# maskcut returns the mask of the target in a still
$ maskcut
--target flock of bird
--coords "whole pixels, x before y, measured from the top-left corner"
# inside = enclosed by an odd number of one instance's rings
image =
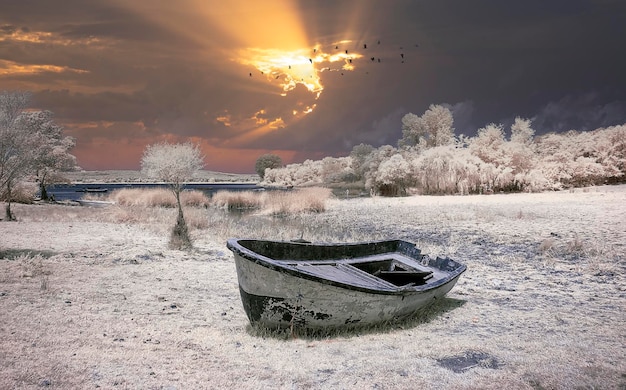
[[[405,50],[403,46],[400,46],[399,49],[400,63],[405,63]],[[369,57],[370,62],[374,62],[379,63],[383,62],[381,58],[376,56]],[[363,43],[362,50],[368,50],[368,46],[367,43]],[[353,59],[348,56],[347,60],[349,64],[353,64]],[[311,64],[315,63],[314,62],[314,58],[312,57],[308,59]],[[348,55],[349,53],[349,49],[343,49],[345,54]],[[335,45],[334,50],[340,50],[339,45]],[[317,54],[317,48],[313,48],[313,54]],[[419,44],[414,44],[414,48],[419,48]],[[328,71],[332,70],[330,67],[323,69]],[[377,45],[381,44],[381,40],[377,40]],[[251,78],[254,74],[250,71],[249,75]],[[276,79],[280,78],[280,75],[278,75],[274,78]],[[288,69],[291,69],[291,65],[288,65]],[[262,70],[261,72],[262,76],[264,73]],[[341,75],[345,74],[342,71]]]

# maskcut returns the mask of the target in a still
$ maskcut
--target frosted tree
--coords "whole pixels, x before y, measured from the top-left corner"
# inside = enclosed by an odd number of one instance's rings
[[[568,146],[568,141],[566,137],[562,135],[554,133],[549,133],[538,138],[537,141],[538,159],[539,157],[538,167],[543,173],[554,185],[554,189],[560,189],[565,183],[569,183],[572,179],[571,170],[569,166],[575,159],[575,155]]]
[[[398,146],[402,148],[418,147],[419,149],[423,149],[436,146],[446,145],[454,143],[455,137],[454,138],[453,117],[452,112],[447,108],[441,105],[430,105],[428,110],[420,117],[410,113],[405,115],[402,119],[402,129],[403,137],[398,141]]]
[[[9,221],[15,220],[11,210],[12,192],[16,184],[27,174],[30,167],[33,156],[31,151],[34,144],[29,136],[22,128],[20,121],[20,117],[22,113],[28,106],[30,99],[30,94],[23,92],[7,92],[5,91],[0,94],[0,191],[7,203],[5,210],[5,219]]]
[[[507,142],[504,136],[502,124],[490,124],[478,130],[478,136],[468,139],[468,147],[471,153],[480,158],[483,163],[480,168],[481,181],[485,190],[490,191],[500,190],[509,191],[518,191],[515,176],[529,170],[533,165],[532,145],[527,143],[526,138],[521,136],[526,132],[517,132],[517,127],[522,128],[523,123],[518,122],[514,133],[516,142]]]
[[[511,142],[519,144],[528,146],[532,145],[535,132],[531,127],[532,120],[527,119],[523,119],[517,116],[515,120],[511,127]]]
[[[423,131],[424,131],[421,119],[420,117],[412,113],[407,113],[409,114],[404,115],[401,121],[402,125],[402,138],[398,142],[398,147],[403,148],[408,148],[416,146],[420,143],[420,139],[424,136]]]
[[[545,178],[541,179],[538,171],[531,173],[536,167],[538,162],[538,156],[536,152],[536,146],[534,142],[534,136],[535,132],[531,125],[531,120],[517,117],[511,127],[511,135],[510,142],[507,142],[503,145],[505,152],[509,157],[508,162],[514,176],[514,185],[518,187],[518,190],[528,190],[535,191],[544,186]]]
[[[188,249],[192,246],[184,216],[180,199],[180,194],[186,181],[192,178],[204,165],[202,156],[198,145],[190,143],[176,144],[162,143],[158,143],[147,146],[145,150],[141,161],[142,173],[149,177],[158,179],[168,184],[176,198],[178,211],[176,224],[172,231],[170,239],[170,246],[175,249]]]
[[[372,146],[368,144],[361,143],[361,144],[354,146],[350,154],[352,161],[352,166],[355,173],[358,179],[363,179],[367,166],[365,163],[369,157],[376,149]]]
[[[39,185],[41,197],[44,201],[48,199],[46,187],[50,182],[63,179],[57,173],[64,171],[69,171],[76,168],[76,158],[68,152],[75,146],[73,137],[64,137],[62,133],[63,128],[54,122],[52,112],[48,111],[37,111],[23,113],[22,122],[23,126],[29,134],[38,134],[39,139],[37,152],[33,161],[33,169]]]
[[[453,117],[452,112],[448,108],[441,105],[430,105],[429,109],[422,115],[422,120],[427,130],[428,137],[426,141],[429,147],[447,145],[454,143],[454,138]]]
[[[477,136],[470,139],[469,144],[469,148],[472,153],[477,156],[483,161],[487,163],[492,163],[495,165],[502,165],[506,163],[506,152],[504,148],[505,139],[502,125],[492,123],[478,130]]]
[[[51,111],[27,111],[30,100],[30,94],[26,92],[0,92],[0,194],[7,202],[5,210],[5,219],[10,221],[15,219],[11,211],[11,204],[14,195],[13,191],[16,185],[27,176],[36,176],[39,180],[45,195],[45,185],[49,174],[64,169],[72,169],[75,164],[75,158],[69,154],[69,150],[73,145],[73,140],[69,137],[63,137],[62,128],[54,123]]]
[[[482,161],[477,157],[471,154],[468,149],[457,147],[453,145],[445,145],[426,150],[418,155],[411,161],[412,162],[416,185],[423,194],[467,194],[473,192],[478,192],[481,183],[479,171]]]
[[[539,167],[548,179],[554,182],[557,188],[602,184],[610,177],[614,177],[617,172],[612,168],[613,152],[606,153],[605,149],[608,145],[603,141],[604,137],[603,130],[599,129],[591,132],[570,131],[560,134],[548,134],[539,138],[538,143]]]
[[[614,183],[622,181],[626,178],[626,125],[614,126],[608,128],[596,130],[597,134],[597,138],[595,150],[597,161],[601,163],[605,171],[604,175],[608,183]]]
[[[370,191],[375,189],[377,185],[376,182],[376,178],[379,167],[382,162],[388,159],[392,156],[398,153],[398,150],[393,147],[389,145],[384,145],[372,151],[367,157],[363,163],[364,176],[365,180],[365,187],[369,189]]]
[[[337,158],[331,157],[325,157],[322,161],[321,172],[322,180],[325,184],[329,184],[349,181],[353,181],[355,174],[352,168],[352,159],[349,157],[341,157]]]

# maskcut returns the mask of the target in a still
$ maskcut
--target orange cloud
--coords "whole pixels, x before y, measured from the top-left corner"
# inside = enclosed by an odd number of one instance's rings
[[[96,43],[101,42],[99,38],[94,37],[80,38],[76,38],[72,39],[48,32],[44,31],[26,31],[17,29],[9,33],[0,35],[0,42],[6,42],[10,41],[31,43],[36,44],[50,44],[66,46],[81,44],[85,44],[90,45]]]
[[[0,59],[0,76],[17,75],[29,75],[48,72],[51,73],[62,73],[66,72],[77,73],[89,73],[88,71],[79,69],[71,68],[66,66],[44,65],[22,64],[12,61]]]

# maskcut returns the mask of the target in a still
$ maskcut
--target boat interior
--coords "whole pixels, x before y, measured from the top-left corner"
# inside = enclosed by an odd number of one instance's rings
[[[372,275],[387,281],[397,286],[403,286],[409,284],[421,285],[426,283],[428,279],[432,278],[433,272],[429,270],[418,270],[405,264],[393,259],[384,259],[384,260],[361,262],[357,262],[350,264],[353,266]]]
[[[401,287],[409,285],[414,286],[425,285],[433,276],[433,270],[421,265],[414,260],[398,253],[387,253],[379,255],[365,256],[356,258],[309,261],[295,261],[291,260],[277,261],[280,265],[309,274],[329,279],[357,285],[384,287]]]
[[[254,257],[261,256],[264,261],[279,267],[321,278],[357,286],[387,290],[394,290],[400,287],[425,285],[431,281],[445,278],[448,273],[461,265],[450,260],[438,258],[433,262],[412,244],[405,241],[396,240],[340,245],[333,245],[256,240],[237,240],[238,244],[254,253]]]

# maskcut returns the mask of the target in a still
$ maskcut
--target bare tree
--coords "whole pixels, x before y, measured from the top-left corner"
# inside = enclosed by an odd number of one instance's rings
[[[146,176],[158,179],[168,184],[175,195],[178,209],[178,214],[176,224],[172,231],[170,239],[170,247],[177,249],[188,249],[192,246],[184,216],[180,199],[180,194],[186,181],[192,178],[204,166],[203,157],[198,146],[191,143],[176,144],[162,143],[156,143],[148,146],[144,152],[141,162],[142,171]]]
[[[26,173],[28,167],[27,160],[24,155],[27,150],[24,143],[28,141],[24,133],[20,131],[18,124],[19,117],[24,109],[28,106],[30,95],[24,92],[14,93],[3,91],[0,95],[0,190],[7,201],[5,212],[5,219],[10,221],[14,220],[10,207],[12,198],[12,190],[15,185]]]
[[[30,94],[22,91],[14,92],[2,91],[0,95],[0,194],[7,202],[5,210],[5,219],[10,221],[15,219],[11,211],[11,205],[14,195],[13,191],[16,185],[28,175],[36,176],[46,172],[52,172],[75,165],[75,158],[68,153],[73,144],[71,137],[62,137],[62,128],[55,124],[52,119],[52,113],[48,111],[27,111],[30,100]],[[45,180],[39,183],[45,188]]]
[[[49,111],[37,111],[35,112],[28,112],[23,114],[23,124],[25,128],[29,129],[29,133],[37,132],[39,135],[39,146],[32,164],[32,168],[37,179],[39,186],[42,200],[48,200],[46,187],[49,183],[61,179],[57,172],[74,170],[76,167],[76,158],[69,151],[75,144],[73,137],[64,137],[62,134],[63,128],[57,125],[53,120],[53,114]]]

